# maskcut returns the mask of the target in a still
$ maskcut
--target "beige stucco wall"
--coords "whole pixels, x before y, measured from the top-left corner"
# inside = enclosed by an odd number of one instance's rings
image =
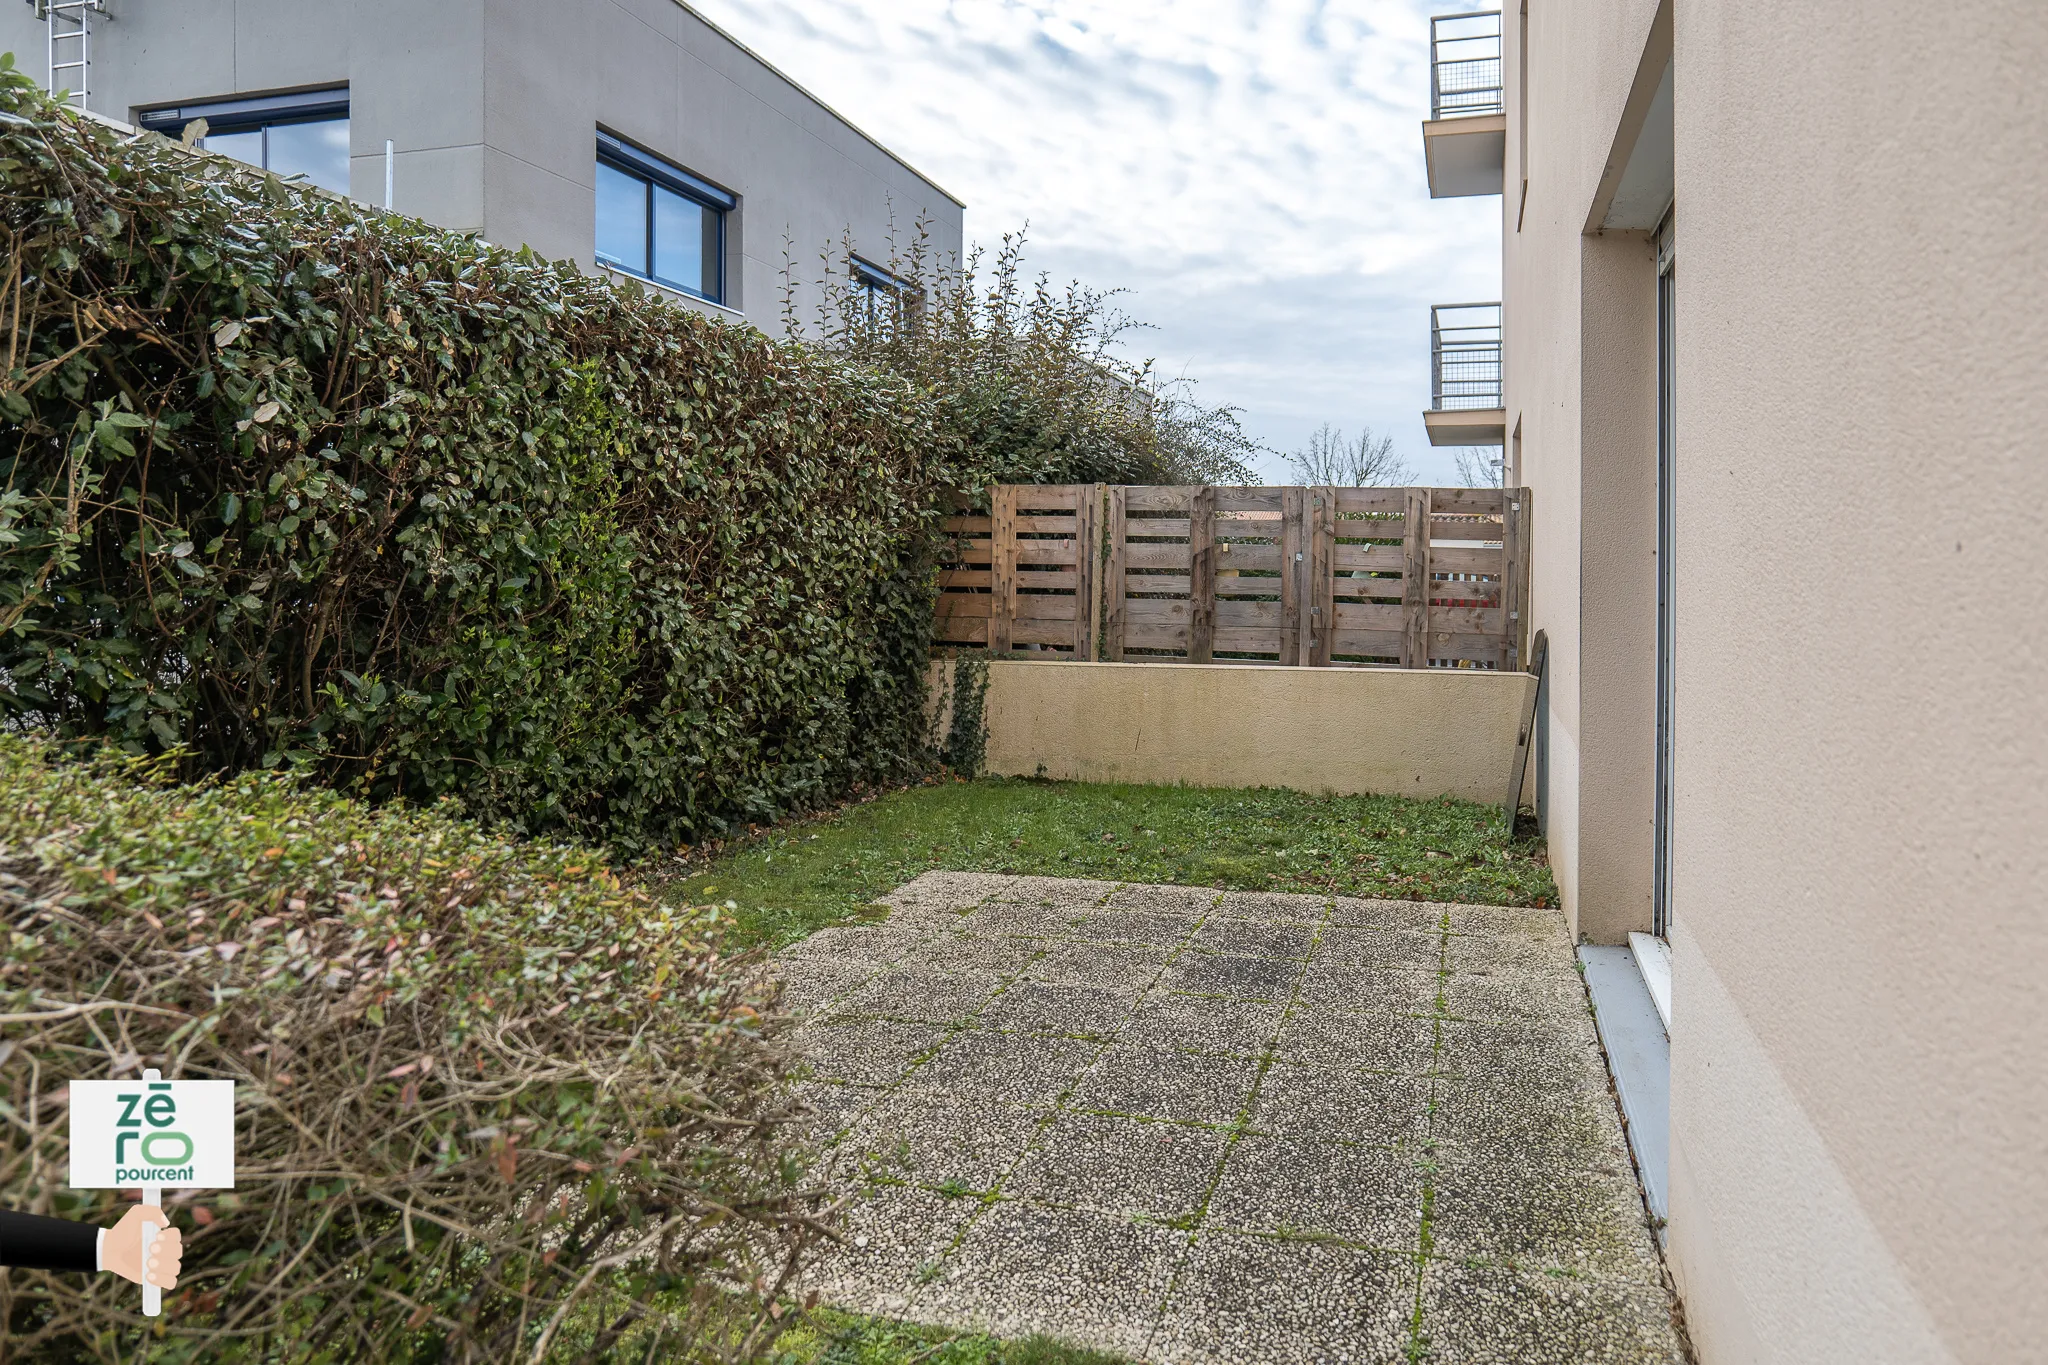
[[[1676,7],[1680,420],[1674,1111],[1673,1257],[1706,1361],[2025,1361],[2048,1346],[2048,660],[2048,567],[2040,521],[2048,499],[2048,171],[2040,136],[2048,121],[2048,8],[2035,1],[1691,0]]]
[[[1611,944],[1650,924],[1655,655],[1654,611],[1655,373],[1636,352],[1654,341],[1654,264],[1639,236],[1633,246],[1586,239],[1582,230],[1657,9],[1656,0],[1545,0],[1530,7],[1527,167],[1520,90],[1511,91],[1503,216],[1503,293],[1507,425],[1520,432],[1521,482],[1536,489],[1531,621],[1550,641],[1548,829],[1553,869],[1574,935]],[[1516,80],[1521,29],[1515,5],[1504,5],[1505,69]],[[1651,616],[1637,617],[1643,592],[1650,593]]]
[[[1271,666],[998,661],[989,667],[987,763],[992,773],[1086,781],[1233,787],[1280,786],[1318,793],[1377,793],[1429,798],[1445,795],[1499,804],[1511,779],[1518,727],[1534,683],[1528,675],[1462,670],[1307,669]]]
[[[2041,1358],[2048,1316],[2048,783],[2048,561],[2038,523],[2048,500],[2048,180],[2038,131],[2048,124],[2048,7],[2033,1],[1677,0],[1673,6],[1678,254],[1677,634],[1670,1259],[1703,1364],[2008,1362]],[[1654,273],[1639,235],[1586,236],[1587,217],[1657,7],[1648,0],[1536,0],[1530,20],[1530,193],[1522,205],[1518,90],[1511,89],[1504,249],[1509,425],[1523,424],[1522,469],[1537,496],[1533,620],[1553,641],[1552,855],[1568,905],[1591,936],[1641,902],[1653,737],[1642,708],[1654,694],[1654,589],[1628,570],[1654,549],[1653,341],[1644,324]],[[1516,6],[1506,6],[1510,81],[1518,70]]]

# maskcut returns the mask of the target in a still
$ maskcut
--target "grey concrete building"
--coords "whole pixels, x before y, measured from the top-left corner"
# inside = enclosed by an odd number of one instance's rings
[[[693,306],[779,331],[785,247],[795,254],[807,317],[823,251],[848,236],[866,271],[841,259],[833,265],[886,287],[892,231],[905,248],[922,218],[940,260],[962,248],[962,203],[679,0],[19,0],[0,6],[0,44],[24,71],[76,92],[94,114],[172,132],[205,117],[208,148],[312,180],[362,201],[395,210],[493,241],[645,279]]]

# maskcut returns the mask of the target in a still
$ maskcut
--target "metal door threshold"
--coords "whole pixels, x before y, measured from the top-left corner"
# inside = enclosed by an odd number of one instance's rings
[[[1669,1124],[1669,1040],[1661,1017],[1630,947],[1580,946],[1577,951],[1585,969],[1585,978],[1648,1206],[1657,1223],[1660,1241],[1667,1212]]]

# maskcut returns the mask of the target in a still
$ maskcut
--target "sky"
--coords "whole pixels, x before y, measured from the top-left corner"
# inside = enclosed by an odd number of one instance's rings
[[[1451,451],[1429,448],[1420,415],[1429,402],[1428,306],[1499,298],[1499,198],[1429,199],[1418,126],[1427,115],[1429,14],[1484,6],[1450,0],[689,0],[694,7],[967,204],[967,238],[989,244],[1028,222],[1028,267],[1098,288],[1128,290],[1119,305],[1147,326],[1124,349],[1194,381],[1200,402],[1236,406],[1249,433],[1280,451],[1298,449],[1321,423],[1391,434],[1424,483],[1456,483]],[[1278,455],[1261,461],[1268,482],[1291,482]]]

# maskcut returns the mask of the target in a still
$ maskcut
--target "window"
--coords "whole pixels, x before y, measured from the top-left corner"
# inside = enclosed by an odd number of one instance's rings
[[[310,183],[341,194],[349,193],[350,147],[348,90],[341,88],[286,95],[209,101],[141,112],[139,125],[178,138],[192,121],[204,119],[207,130],[197,145],[283,176],[301,175]]]
[[[725,218],[738,204],[733,195],[634,146],[600,132],[597,141],[596,190],[596,257],[599,263],[718,304],[724,301]]]
[[[857,301],[867,321],[891,328],[900,310],[915,310],[922,296],[915,286],[887,270],[854,255],[848,260]]]

